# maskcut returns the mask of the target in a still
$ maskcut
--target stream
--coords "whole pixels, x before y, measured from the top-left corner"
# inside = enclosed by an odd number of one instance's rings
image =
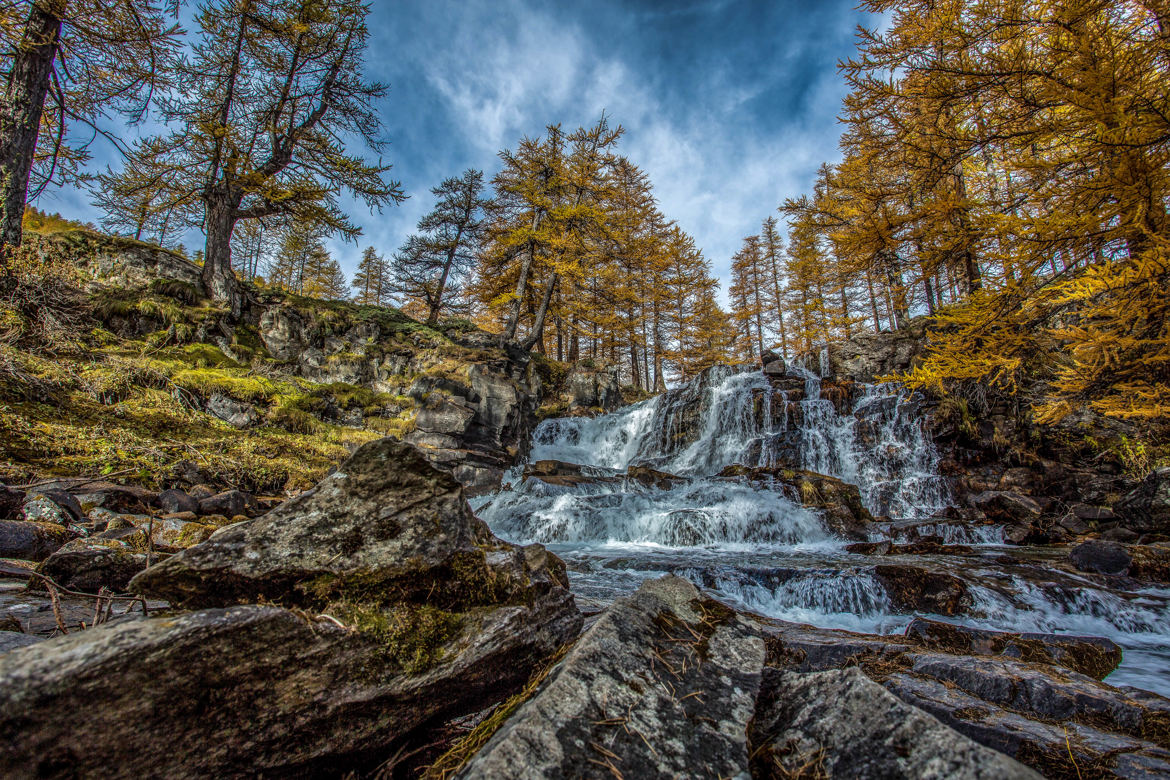
[[[559,461],[580,466],[582,477],[567,485],[523,475],[523,465],[508,474],[500,491],[473,499],[472,505],[497,535],[516,543],[544,543],[567,563],[572,587],[583,607],[600,608],[650,578],[676,572],[742,608],[784,620],[869,633],[900,633],[915,615],[896,609],[873,567],[901,563],[957,576],[966,583],[970,602],[960,615],[926,617],[996,630],[1106,636],[1124,648],[1124,661],[1106,681],[1170,695],[1170,589],[1110,590],[1067,567],[1067,548],[1005,546],[999,527],[965,525],[939,516],[951,501],[914,395],[892,386],[866,386],[845,411],[824,396],[821,376],[796,365],[782,381],[738,367],[713,367],[683,386],[607,415],[544,420],[534,432],[529,462]],[[770,468],[792,467],[829,475],[858,486],[863,504],[879,521],[871,525],[870,540],[903,541],[907,533],[971,546],[971,554],[865,556],[846,552],[848,542],[829,530],[818,510],[806,507],[781,487],[718,476],[732,464]],[[656,482],[632,478],[626,470],[640,465],[677,478]]]

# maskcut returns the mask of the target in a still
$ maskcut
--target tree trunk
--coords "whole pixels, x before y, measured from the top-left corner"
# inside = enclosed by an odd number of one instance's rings
[[[442,271],[426,323],[427,325],[434,326],[438,320],[442,304],[442,300],[449,274],[454,262],[464,227],[460,224],[453,244],[448,250]]]
[[[227,195],[219,195],[207,200],[206,204],[204,264],[201,275],[204,288],[213,301],[230,304],[233,320],[240,316],[242,303],[238,282],[231,266],[231,239],[236,221],[235,206]]]
[[[0,219],[0,288],[6,286],[8,256],[22,242],[22,223],[28,187],[46,96],[49,88],[53,66],[59,47],[65,0],[36,0],[32,5],[22,38],[11,64],[3,104],[0,109],[0,195],[2,199]]]
[[[534,345],[543,340],[543,331],[547,313],[553,292],[559,280],[559,275],[554,271],[545,290],[538,310],[535,315],[533,329],[531,333],[522,345],[525,350],[531,350]]]
[[[502,341],[510,341],[515,339],[522,308],[522,301],[527,290],[528,280],[534,260],[535,245],[533,240],[529,240],[521,264],[520,272],[514,292],[514,297],[512,303],[512,310],[505,328],[501,335]],[[539,222],[538,214],[534,213],[532,219],[532,231],[536,232]]]

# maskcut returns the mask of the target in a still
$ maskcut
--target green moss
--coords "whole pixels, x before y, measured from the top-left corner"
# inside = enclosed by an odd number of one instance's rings
[[[428,605],[400,604],[384,607],[357,602],[341,601],[330,605],[325,612],[380,644],[379,655],[407,674],[416,674],[431,668],[443,658],[446,646],[458,635],[462,621],[461,616]]]

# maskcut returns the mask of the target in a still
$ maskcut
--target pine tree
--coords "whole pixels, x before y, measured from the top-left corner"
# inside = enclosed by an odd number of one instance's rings
[[[390,306],[390,267],[386,259],[371,246],[365,249],[357,271],[352,281],[352,286],[357,292],[354,299],[360,304],[375,306]]]
[[[435,325],[453,293],[461,283],[478,254],[484,231],[483,210],[486,204],[481,194],[484,176],[480,170],[468,169],[460,177],[447,179],[431,191],[437,198],[435,208],[421,219],[417,226],[420,232],[409,237],[401,248],[392,258],[389,271],[392,291],[425,306],[427,324]]]
[[[205,243],[204,285],[214,300],[239,304],[231,261],[231,237],[238,221],[283,215],[314,223],[350,239],[360,232],[342,213],[338,196],[343,189],[374,208],[404,199],[398,184],[384,178],[390,167],[342,151],[338,137],[352,136],[376,151],[382,150],[381,124],[373,103],[386,95],[384,86],[363,80],[360,68],[368,34],[365,20],[370,8],[360,0],[213,0],[203,5],[196,21],[200,37],[177,69],[174,87],[161,104],[161,118],[171,130],[138,143],[127,163],[127,177],[143,166],[159,170],[163,184],[174,193],[195,193],[201,204]]]
[[[30,185],[38,192],[53,180],[75,182],[81,166],[88,156],[84,145],[76,142],[85,135],[71,132],[78,125],[94,128],[111,110],[141,119],[154,90],[166,86],[172,73],[180,29],[166,18],[177,11],[177,2],[166,2],[167,9],[149,0],[116,0],[101,3],[36,0],[5,4],[0,9],[0,72],[5,86],[0,101],[0,289],[7,284],[7,257],[22,241],[21,225]]]

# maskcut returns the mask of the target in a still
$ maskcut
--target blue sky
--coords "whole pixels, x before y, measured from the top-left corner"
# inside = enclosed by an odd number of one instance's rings
[[[569,129],[596,121],[603,110],[627,130],[620,149],[650,175],[663,212],[690,233],[724,279],[732,252],[786,198],[809,190],[820,162],[837,159],[838,113],[846,90],[835,64],[855,51],[857,24],[874,25],[876,18],[853,9],[854,0],[771,2],[720,0],[662,2],[487,0],[373,0],[367,75],[391,86],[381,111],[390,145],[385,155],[411,199],[380,214],[350,202],[351,216],[365,230],[357,245],[334,242],[330,247],[349,273],[366,245],[393,252],[432,204],[429,188],[471,166],[485,170],[489,179],[498,167],[497,152],[557,121]],[[101,215],[76,191],[43,195],[37,206],[94,222]],[[107,149],[95,148],[95,164],[113,160]],[[190,248],[202,242],[200,236],[191,236]]]

